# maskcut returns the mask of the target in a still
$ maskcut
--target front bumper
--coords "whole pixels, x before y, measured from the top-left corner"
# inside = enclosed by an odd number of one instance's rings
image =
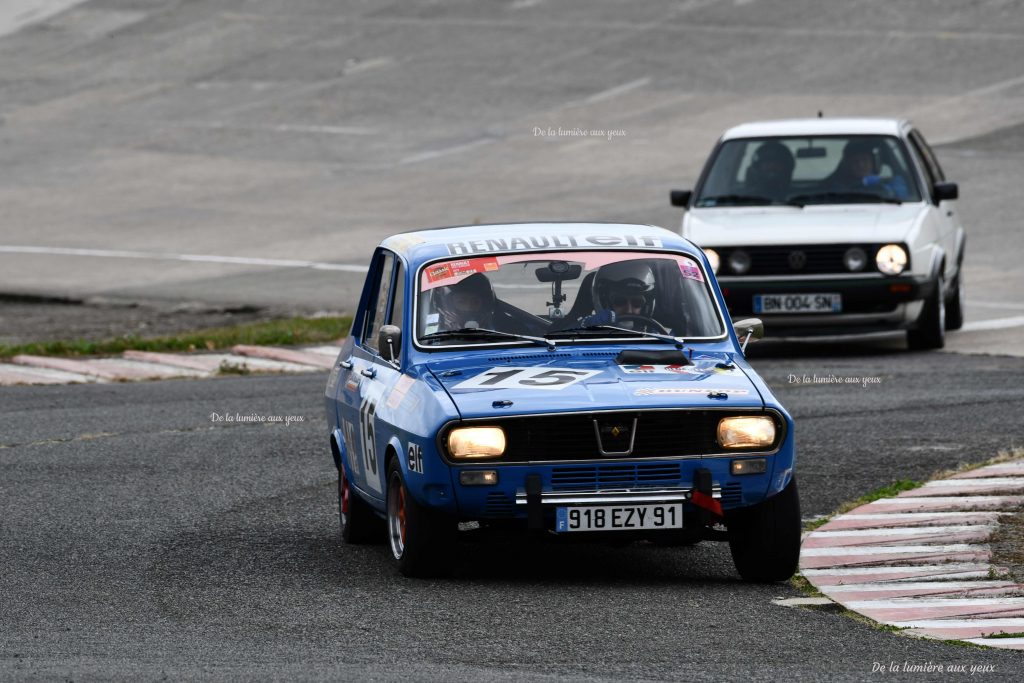
[[[561,464],[506,465],[494,468],[500,478],[496,486],[464,486],[459,483],[458,471],[491,469],[484,464],[452,468],[459,517],[464,520],[528,520],[531,494],[538,496],[548,529],[552,526],[555,509],[562,506],[591,505],[634,505],[652,503],[683,503],[686,511],[693,512],[691,498],[696,487],[697,469],[709,470],[711,477],[710,495],[720,503],[724,511],[754,505],[780,490],[785,483],[777,481],[779,472],[791,470],[793,459],[785,449],[772,455],[750,454],[735,457],[695,458],[633,462],[625,461]],[[731,460],[767,458],[767,471],[762,474],[735,476],[730,473]],[[536,488],[531,492],[530,479],[534,480]]]
[[[797,276],[759,277],[720,277],[719,281],[730,315],[735,319],[754,316],[761,317],[772,334],[820,335],[898,330],[913,327],[919,317],[923,302],[935,291],[936,281],[926,276],[908,275],[890,277],[874,274],[853,276],[845,275],[804,277]],[[775,294],[807,294],[838,293],[842,298],[842,311],[838,313],[755,313],[754,308],[754,295]]]

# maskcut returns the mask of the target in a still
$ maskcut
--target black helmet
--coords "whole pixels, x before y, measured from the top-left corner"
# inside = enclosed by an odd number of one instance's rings
[[[792,153],[784,144],[776,141],[769,141],[764,143],[755,151],[752,161],[752,166],[758,166],[764,163],[771,163],[780,165],[785,169],[785,173],[787,177],[792,174],[795,164]]]
[[[593,281],[592,292],[595,309],[612,309],[614,300],[620,297],[638,296],[643,298],[642,315],[651,317],[655,302],[655,279],[653,271],[648,262],[635,260],[608,264],[598,269]]]
[[[464,326],[469,322],[474,322],[481,327],[491,327],[495,296],[489,279],[483,273],[475,273],[457,283],[443,288],[438,306],[440,312],[449,325]]]

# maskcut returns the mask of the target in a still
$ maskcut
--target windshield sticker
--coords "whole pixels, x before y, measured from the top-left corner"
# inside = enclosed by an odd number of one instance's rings
[[[680,261],[679,265],[682,277],[700,282],[703,282],[703,277],[700,268],[694,263],[687,261]]]
[[[658,388],[646,388],[638,389],[633,392],[635,396],[676,395],[693,395],[700,394],[719,393],[731,395],[746,395],[750,392],[745,389],[726,389],[705,387],[701,388],[675,387],[660,387]]]
[[[658,248],[662,247],[662,239],[653,236],[581,235],[553,235],[547,236],[519,237],[471,240],[447,243],[447,248],[450,255],[465,255],[505,251],[524,251],[573,247],[620,247],[624,246]]]
[[[623,372],[627,374],[663,374],[667,373],[676,374],[702,374],[706,371],[700,370],[691,370],[689,365],[665,365],[651,364],[649,365],[624,365],[620,366]]]
[[[499,270],[498,260],[494,257],[481,257],[483,258],[466,259],[455,261],[451,261],[427,267],[425,271],[426,278],[429,283],[438,283],[446,280],[459,279],[470,274],[495,271]]]
[[[601,370],[582,370],[567,368],[556,368],[544,366],[536,367],[506,367],[493,367],[451,388],[455,390],[498,389],[525,389],[560,390],[601,373]]]

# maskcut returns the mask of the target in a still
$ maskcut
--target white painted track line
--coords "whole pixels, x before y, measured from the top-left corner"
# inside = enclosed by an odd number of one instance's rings
[[[118,250],[70,248],[42,246],[14,245],[0,245],[0,253],[29,254],[106,258],[163,260],[256,266],[279,268],[303,268],[366,274],[367,266],[313,261],[230,256]]]

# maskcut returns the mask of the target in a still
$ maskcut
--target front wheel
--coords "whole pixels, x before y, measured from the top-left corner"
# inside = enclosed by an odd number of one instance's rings
[[[940,349],[944,347],[946,324],[945,289],[943,276],[940,274],[936,283],[934,292],[926,301],[916,328],[907,331],[907,338],[909,347],[914,350]]]
[[[731,512],[726,519],[731,553],[737,570],[745,581],[756,582],[777,582],[787,580],[795,573],[799,560],[801,533],[801,521],[796,481],[795,477],[783,491],[757,505]]]
[[[392,459],[388,469],[387,502],[387,531],[392,555],[401,573],[408,577],[420,577],[443,576],[450,572],[454,564],[455,539],[456,529],[454,521],[446,516],[423,506],[415,500],[408,490],[397,459]]]

